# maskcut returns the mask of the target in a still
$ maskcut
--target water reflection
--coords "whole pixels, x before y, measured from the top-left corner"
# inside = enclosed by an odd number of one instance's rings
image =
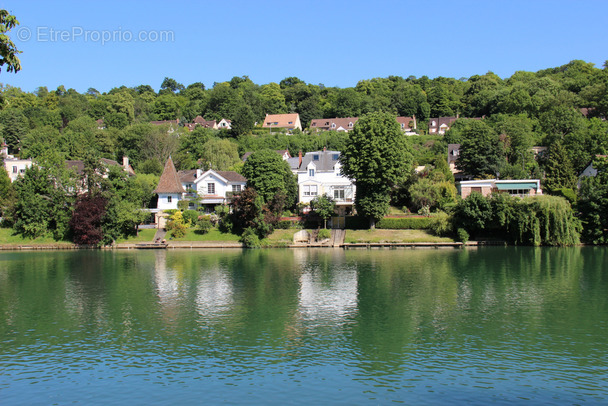
[[[4,355],[0,388],[8,398],[36,404],[50,384],[67,393],[87,392],[77,376],[114,383],[118,378],[129,381],[130,390],[116,393],[125,396],[155,380],[177,383],[192,396],[203,393],[218,401],[237,402],[243,398],[225,395],[224,384],[229,384],[270,403],[287,402],[294,393],[303,401],[326,399],[330,402],[371,403],[405,399],[415,403],[432,403],[447,398],[457,403],[462,399],[516,401],[519,394],[542,404],[546,392],[576,404],[586,396],[597,401],[607,399],[606,386],[596,383],[608,379],[608,313],[607,248],[544,249],[503,247],[474,250],[390,250],[382,251],[298,250],[110,252],[0,252],[0,350]],[[35,378],[37,383],[24,390],[25,381]],[[166,399],[191,401],[195,398],[173,396]],[[31,393],[32,399],[19,398],[17,393]],[[141,399],[117,397],[122,403]]]

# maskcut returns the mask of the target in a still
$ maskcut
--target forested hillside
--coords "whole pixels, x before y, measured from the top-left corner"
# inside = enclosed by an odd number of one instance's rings
[[[565,154],[575,172],[581,170],[595,154],[604,153],[608,145],[606,124],[601,118],[608,116],[608,70],[583,61],[573,61],[565,65],[534,72],[518,72],[503,80],[491,72],[466,78],[391,77],[362,80],[353,88],[326,87],[321,84],[308,84],[294,77],[283,79],[279,83],[255,84],[246,76],[215,84],[207,90],[201,82],[185,85],[166,77],[157,93],[150,85],[141,85],[134,88],[118,87],[102,94],[92,87],[84,94],[62,86],[52,91],[41,85],[33,94],[8,86],[2,87],[1,134],[11,152],[23,158],[40,156],[50,151],[61,154],[65,159],[83,159],[92,155],[119,160],[126,154],[137,172],[159,173],[167,156],[173,155],[179,170],[204,165],[224,169],[236,165],[240,154],[265,147],[290,150],[293,154],[326,146],[340,150],[344,145],[345,136],[334,133],[283,135],[257,129],[253,125],[262,121],[266,113],[298,112],[305,128],[313,118],[354,117],[377,111],[389,112],[399,116],[416,116],[419,134],[424,135],[429,118],[442,116],[485,117],[480,123],[473,124],[461,119],[445,137],[410,137],[417,164],[426,164],[445,154],[447,142],[461,142],[471,133],[484,132],[499,140],[506,160],[511,167],[506,173],[520,168],[532,175],[535,161],[528,151],[531,145],[562,146],[555,153]],[[231,119],[232,131],[213,131],[201,128],[189,133],[182,127],[170,134],[163,128],[148,123],[160,120],[179,120],[181,126],[200,115],[209,120]]]

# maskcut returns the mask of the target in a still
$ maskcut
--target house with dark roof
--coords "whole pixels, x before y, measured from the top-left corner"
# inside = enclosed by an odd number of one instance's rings
[[[246,186],[246,178],[234,171],[221,171],[196,169],[196,170],[179,171],[178,176],[181,183],[186,192],[183,198],[190,200],[189,207],[194,209],[197,205],[205,207],[209,211],[213,211],[216,205],[223,204],[230,204],[233,196],[240,193]]]
[[[298,201],[301,203],[308,203],[317,196],[323,195],[327,195],[334,199],[336,203],[338,214],[343,215],[351,211],[354,203],[355,191],[355,186],[352,181],[341,173],[341,165],[339,161],[340,151],[332,151],[324,150],[309,152],[301,157],[301,161],[297,171],[299,191],[299,197]]]
[[[438,117],[436,118],[429,118],[428,129],[429,134],[445,134],[446,130],[447,132],[451,126],[459,117]]]
[[[295,113],[290,114],[266,114],[263,124],[263,128],[267,128],[272,131],[273,128],[277,128],[291,130],[297,129],[302,130],[299,114]]]
[[[312,119],[309,130],[314,132],[325,131],[329,131],[348,132],[353,130],[355,125],[359,118],[357,117],[348,117],[344,118],[334,118]],[[416,135],[416,121],[415,117],[396,117],[396,119],[399,124],[401,129],[408,135]]]
[[[321,131],[331,131],[346,132],[351,131],[358,120],[358,117],[348,117],[344,118],[337,118],[315,119],[311,120],[310,130],[318,132]]]
[[[188,200],[190,208],[195,209],[201,205],[211,210],[218,204],[230,204],[232,197],[240,192],[245,188],[247,180],[241,175],[233,171],[221,171],[209,170],[205,171],[201,169],[181,171],[177,172],[171,158],[169,158],[166,163],[158,185],[154,191],[158,196],[158,202],[156,212],[171,209],[177,209],[179,200]]]

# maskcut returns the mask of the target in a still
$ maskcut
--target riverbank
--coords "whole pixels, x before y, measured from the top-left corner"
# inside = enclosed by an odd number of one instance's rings
[[[262,248],[334,248],[349,249],[446,248],[474,247],[490,245],[506,245],[505,241],[470,241],[466,243],[458,242],[446,237],[438,237],[424,230],[332,230],[332,237],[318,242],[316,236],[317,230],[306,230],[311,237],[306,241],[294,242],[294,233],[302,230],[288,229],[275,230],[268,238],[262,240]],[[69,242],[58,242],[47,238],[25,239],[19,236],[9,235],[4,231],[0,245],[0,250],[61,250],[84,249],[123,249],[128,250],[146,248],[145,244],[153,240],[154,234],[149,230],[144,230],[136,237],[126,240],[118,241],[115,245],[102,247],[77,245]],[[167,246],[161,249],[241,249],[246,247],[238,240],[238,235],[228,234],[216,234],[201,235],[190,233],[183,239],[167,239]],[[192,239],[187,237],[196,237]]]

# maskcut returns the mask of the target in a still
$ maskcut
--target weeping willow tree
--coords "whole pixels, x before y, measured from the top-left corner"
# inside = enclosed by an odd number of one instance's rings
[[[577,245],[580,241],[581,222],[575,217],[569,202],[565,199],[560,197],[543,195],[526,198],[517,203],[516,214],[512,219],[511,229],[514,233],[516,244],[540,246],[540,245],[559,246]]]

